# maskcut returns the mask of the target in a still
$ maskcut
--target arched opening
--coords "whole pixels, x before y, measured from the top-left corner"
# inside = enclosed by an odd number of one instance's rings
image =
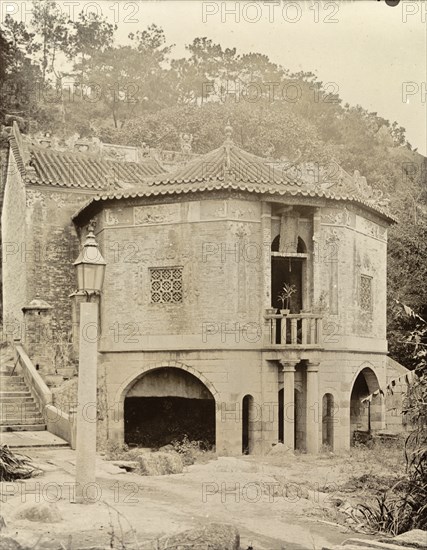
[[[160,447],[170,443],[175,440],[182,440],[186,435],[190,440],[206,442],[210,446],[215,445],[215,400],[208,388],[195,376],[184,370],[170,367],[162,367],[149,371],[136,381],[128,391],[124,401],[124,414],[125,442],[132,446]]]
[[[285,442],[284,441],[284,389],[282,388],[278,393],[278,441],[281,443]]]
[[[242,402],[242,454],[251,454],[253,447],[254,443],[253,439],[253,435],[254,409],[254,401],[252,395],[244,395]]]
[[[322,405],[322,445],[326,446],[333,450],[334,446],[334,435],[333,431],[334,425],[334,399],[333,394],[327,393],[323,396]]]
[[[301,237],[298,237],[297,246],[297,253],[307,253],[307,249],[306,245],[304,241]]]
[[[362,370],[355,379],[351,393],[350,402],[350,432],[351,444],[353,444],[355,439],[355,432],[360,432],[371,433],[373,421],[381,420],[381,406],[379,401],[379,397],[367,402],[362,402],[362,400],[372,394],[379,389],[379,385],[378,380],[373,370],[367,367]]]
[[[271,251],[273,252],[277,252],[279,251],[280,239],[280,235],[277,235],[273,240],[271,246]]]

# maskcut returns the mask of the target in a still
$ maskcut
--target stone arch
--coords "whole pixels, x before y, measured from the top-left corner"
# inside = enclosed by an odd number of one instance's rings
[[[305,241],[299,236],[298,235],[297,246],[297,253],[307,253],[307,247]]]
[[[300,253],[307,253],[307,247],[305,241],[301,238],[303,237],[298,236],[297,241],[297,252]],[[273,239],[271,243],[271,251],[274,252],[279,252],[280,246],[280,233],[273,238]]]
[[[133,385],[148,372],[160,368],[175,368],[185,370],[200,380],[209,390],[216,402],[218,401],[219,393],[211,382],[201,373],[196,369],[183,363],[176,361],[163,361],[148,365],[139,370],[137,374],[133,374],[126,379],[121,385],[116,393],[116,403],[123,405],[126,394]]]
[[[350,443],[353,443],[355,438],[355,432],[363,432],[370,434],[373,428],[381,424],[382,418],[382,400],[379,396],[364,404],[362,400],[380,389],[378,377],[373,369],[373,365],[367,362],[361,365],[354,377],[351,384],[350,396]]]
[[[177,361],[162,361],[147,365],[126,378],[120,386],[116,393],[113,422],[110,422],[110,434],[113,438],[121,443],[125,442],[125,416],[124,412],[125,406],[125,400],[128,393],[135,384],[146,375],[151,372],[162,369],[176,369],[189,374],[193,376],[207,388],[212,396],[215,404],[215,411],[218,412],[219,393],[213,384],[201,373],[193,367]]]
[[[274,252],[278,252],[279,250],[280,239],[280,235],[278,235],[272,240],[271,247],[271,251]]]

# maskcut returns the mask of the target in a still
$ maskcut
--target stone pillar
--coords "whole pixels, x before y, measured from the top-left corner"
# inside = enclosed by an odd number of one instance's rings
[[[71,300],[72,318],[72,334],[73,354],[73,358],[77,360],[79,356],[80,323],[80,308],[81,304],[87,302],[87,296],[85,292],[81,291],[77,291],[68,296]],[[92,295],[91,298],[91,302],[100,304],[100,297],[97,295]]]
[[[370,418],[371,428],[374,432],[377,431],[385,430],[386,426],[386,410],[385,397],[381,394],[373,396],[372,400],[370,404]]]
[[[85,302],[80,305],[81,315],[81,330],[79,348],[78,400],[77,411],[76,458],[76,503],[88,503],[93,502],[97,494],[97,488],[95,484],[96,446],[96,422],[97,400],[97,339],[98,317],[98,303]]]
[[[35,298],[26,306],[22,308],[24,319],[24,327],[23,342],[25,349],[33,363],[42,375],[54,374],[55,360],[55,349],[52,332],[52,306],[39,298]]]
[[[319,384],[318,379],[319,363],[309,362],[306,370],[307,378],[307,401],[307,413],[306,417],[307,421],[306,431],[307,437],[306,443],[307,453],[316,454],[319,452],[319,438],[321,422],[321,405],[319,401]]]
[[[283,415],[283,428],[284,434],[283,441],[285,446],[293,451],[295,448],[295,401],[294,395],[295,383],[295,369],[296,365],[295,362],[290,362],[280,361],[283,368],[284,392]]]
[[[291,210],[281,213],[280,235],[279,252],[284,253],[296,253],[298,244],[298,235],[299,213],[291,209]]]
[[[262,255],[262,283],[263,287],[262,294],[262,307],[265,309],[271,308],[271,204],[262,201],[261,206],[261,223],[262,241],[261,245]]]
[[[313,217],[313,252],[312,271],[313,275],[312,290],[312,297],[311,306],[318,301],[321,293],[321,277],[322,255],[323,251],[321,249],[321,212],[319,208],[315,210]]]
[[[225,394],[218,399],[216,403],[216,451],[219,456],[240,456],[242,453],[242,428],[241,399],[239,394]]]

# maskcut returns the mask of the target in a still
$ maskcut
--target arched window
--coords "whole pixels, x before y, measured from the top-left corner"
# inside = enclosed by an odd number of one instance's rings
[[[273,252],[277,252],[279,251],[280,239],[280,235],[277,235],[273,240],[271,246],[271,251]]]
[[[298,237],[297,248],[297,253],[307,253],[307,249],[306,245],[304,241],[301,237]]]
[[[242,454],[250,454],[253,448],[253,428],[252,424],[254,412],[254,401],[252,395],[245,395],[242,401]]]

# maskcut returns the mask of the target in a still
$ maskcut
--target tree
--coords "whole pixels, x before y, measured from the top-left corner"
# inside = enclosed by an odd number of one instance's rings
[[[31,22],[33,27],[41,41],[41,57],[42,79],[43,84],[46,84],[47,74],[55,72],[55,62],[59,51],[64,51],[67,46],[68,33],[67,20],[65,16],[53,0],[33,0],[33,17]]]
[[[114,33],[117,29],[117,25],[110,24],[103,18],[96,13],[90,12],[86,13],[82,11],[78,16],[77,21],[69,21],[71,27],[68,36],[68,40],[63,49],[70,60],[75,60],[73,67],[73,74],[77,76],[83,82],[86,72],[86,66],[97,53],[102,52],[113,44]]]
[[[38,112],[40,108],[37,93],[39,80],[41,76],[39,66],[33,62],[32,57],[39,49],[36,40],[36,35],[28,30],[23,21],[17,22],[7,15],[0,31],[2,46],[1,66],[2,76],[2,91],[0,99],[0,113],[3,120],[6,113],[13,114],[27,118],[30,113]]]

